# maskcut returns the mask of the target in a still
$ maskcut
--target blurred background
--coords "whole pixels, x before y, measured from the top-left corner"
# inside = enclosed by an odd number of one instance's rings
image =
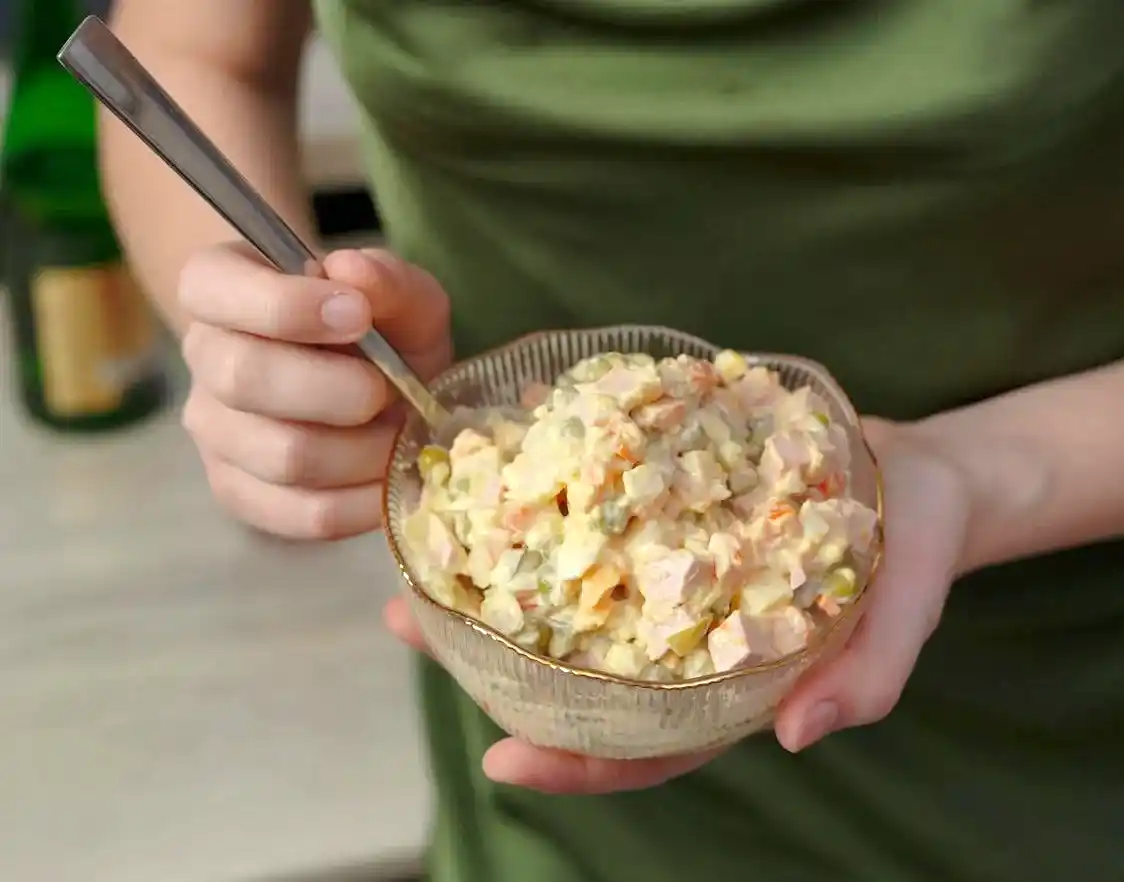
[[[243,529],[217,512],[177,413],[185,378],[174,346],[155,325],[122,262],[100,198],[93,156],[93,107],[52,58],[83,12],[105,13],[108,1],[0,0],[0,118],[3,122],[0,332],[0,880],[15,882],[393,882],[414,878],[427,827],[428,791],[411,688],[410,658],[379,626],[379,607],[396,586],[380,536],[320,547],[289,545]],[[327,55],[314,42],[306,68],[302,105],[304,163],[326,243],[375,240],[377,220],[360,184],[351,103]]]

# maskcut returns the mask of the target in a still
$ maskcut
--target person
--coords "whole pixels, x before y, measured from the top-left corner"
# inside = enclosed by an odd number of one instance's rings
[[[1045,882],[1120,879],[1124,864],[1124,364],[1124,4],[1110,0],[1050,4],[984,0],[675,0],[410,0],[197,0],[187,4],[119,0],[115,30],[304,237],[315,236],[298,163],[295,102],[302,48],[315,23],[355,93],[370,173],[389,247],[327,254],[325,280],[276,274],[117,125],[103,127],[105,184],[129,257],[182,342],[193,383],[184,414],[217,500],[241,520],[289,538],[339,539],[379,528],[379,486],[398,409],[376,369],[338,350],[374,322],[427,378],[466,356],[536,329],[638,322],[672,325],[727,347],[799,353],[827,364],[863,412],[886,482],[887,555],[862,626],[839,659],[809,673],[782,705],[772,735],[751,737],[716,756],[624,763],[553,753],[505,738],[433,662],[421,661],[420,679],[437,801],[430,867],[432,882],[594,882],[746,877],[782,882]],[[386,621],[406,641],[419,643],[405,608],[391,603]]]

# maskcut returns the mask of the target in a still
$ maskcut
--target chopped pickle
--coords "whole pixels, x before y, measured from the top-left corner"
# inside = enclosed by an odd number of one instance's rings
[[[855,596],[857,585],[857,577],[855,571],[848,567],[840,567],[827,574],[823,581],[822,594],[837,601],[847,601]]]
[[[694,626],[674,634],[668,638],[667,644],[674,653],[681,658],[686,656],[697,647],[707,633],[713,620],[711,616],[706,616]]]
[[[585,370],[581,372],[581,380],[584,382],[591,382],[602,378],[612,369],[613,364],[609,357],[605,356],[595,356],[588,361],[585,366]]]
[[[531,550],[527,550],[522,556],[516,569],[516,573],[521,574],[527,574],[537,571],[542,565],[544,561],[543,555],[539,552]]]
[[[600,531],[609,535],[621,535],[627,527],[632,514],[626,500],[618,498],[608,500],[601,504],[596,511],[595,518],[597,526]]]
[[[564,436],[576,439],[580,439],[584,437],[586,433],[586,429],[585,425],[579,417],[575,416],[566,420],[562,428],[562,432]]]
[[[683,425],[678,437],[678,445],[681,451],[689,451],[703,448],[710,442],[702,426],[697,419]]]
[[[425,445],[417,457],[417,466],[423,481],[429,481],[437,466],[449,466],[449,454],[444,448],[434,445]]]
[[[830,419],[828,415],[821,412],[817,412],[812,415],[825,427],[830,426]]]
[[[728,383],[733,382],[744,376],[748,369],[748,363],[744,356],[734,350],[725,350],[720,352],[715,356],[714,365],[722,379]]]

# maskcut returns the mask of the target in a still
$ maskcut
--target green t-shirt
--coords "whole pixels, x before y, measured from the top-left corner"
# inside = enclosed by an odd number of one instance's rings
[[[319,0],[320,24],[360,102],[374,186],[392,246],[439,277],[453,298],[456,341],[462,356],[534,329],[633,321],[669,324],[729,346],[806,354],[828,364],[864,412],[907,419],[1124,356],[1124,1],[1089,0]],[[500,733],[443,672],[427,664],[421,677],[438,799],[432,882],[683,882],[690,877],[788,882],[1119,882],[1124,879],[1124,545],[1115,543],[985,571],[961,582],[896,711],[882,724],[836,735],[798,757],[786,755],[769,735],[751,738],[697,773],[650,791],[597,798],[550,797],[492,784],[480,772],[481,755]]]

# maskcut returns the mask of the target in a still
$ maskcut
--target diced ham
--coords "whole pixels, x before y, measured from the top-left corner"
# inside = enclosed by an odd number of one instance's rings
[[[639,406],[657,400],[662,394],[662,387],[658,373],[654,366],[638,367],[629,367],[621,365],[613,368],[593,384],[597,393],[609,396],[617,402],[621,410],[627,412]]]
[[[733,613],[708,635],[708,645],[715,667],[719,671],[729,670],[745,663],[752,658],[771,661],[800,650],[806,645],[811,623],[806,614],[789,606],[778,612],[769,615],[753,616],[740,609]]]
[[[689,451],[679,456],[679,468],[676,473],[673,484],[673,490],[685,507],[693,511],[701,512],[713,505],[731,497],[726,481],[725,472],[710,451]]]
[[[788,393],[780,384],[775,374],[764,367],[751,367],[740,379],[731,384],[729,388],[735,393],[743,411],[747,412],[761,408],[770,407],[788,397]]]
[[[688,363],[685,372],[688,386],[696,395],[707,395],[720,385],[721,378],[712,362],[699,360],[692,360]]]
[[[751,657],[750,636],[747,630],[747,620],[736,610],[708,635],[707,644],[715,669],[720,672],[730,670],[745,663]]]
[[[669,609],[683,603],[687,598],[702,570],[699,560],[687,550],[677,550],[642,564],[637,570],[635,577],[636,585],[647,603],[658,609]]]
[[[644,430],[666,432],[681,424],[687,412],[687,406],[684,400],[667,398],[639,407],[633,415],[636,423]]]

